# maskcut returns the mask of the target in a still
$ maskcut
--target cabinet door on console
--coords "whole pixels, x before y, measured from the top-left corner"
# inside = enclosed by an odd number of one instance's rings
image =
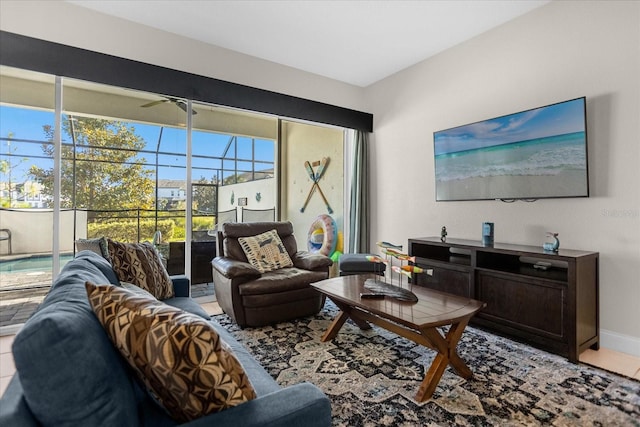
[[[420,263],[419,266],[425,269],[433,269],[433,276],[426,273],[415,274],[415,284],[439,291],[470,298],[474,298],[471,287],[471,275],[469,271],[461,270],[455,270],[438,266]]]
[[[534,334],[561,341],[567,340],[564,334],[564,325],[567,320],[565,307],[566,299],[566,286],[553,282],[537,281],[530,278],[524,279],[518,276],[507,276],[497,273],[481,272],[478,276],[477,286],[478,290],[478,299],[487,303],[487,306],[479,316]]]

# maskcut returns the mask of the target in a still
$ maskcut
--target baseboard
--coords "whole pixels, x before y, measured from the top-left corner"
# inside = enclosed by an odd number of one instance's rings
[[[605,348],[624,353],[629,354],[636,357],[640,357],[640,338],[635,337],[601,329],[600,332],[600,346]]]
[[[0,336],[14,335],[18,333],[20,329],[25,325],[23,324],[15,324],[13,325],[1,326],[0,329]]]

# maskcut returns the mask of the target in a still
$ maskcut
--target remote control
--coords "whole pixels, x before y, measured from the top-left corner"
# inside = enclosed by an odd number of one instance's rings
[[[536,269],[545,270],[549,269],[552,265],[551,263],[542,261],[538,261],[540,262],[537,262],[532,266]]]
[[[368,293],[360,293],[360,297],[363,299],[384,299],[385,295],[384,294]]]

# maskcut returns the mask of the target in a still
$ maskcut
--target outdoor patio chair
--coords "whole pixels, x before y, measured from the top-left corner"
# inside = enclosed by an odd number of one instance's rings
[[[227,223],[233,223],[237,222],[237,210],[235,208],[225,211],[218,211],[216,218],[216,224],[214,228],[210,230],[206,233],[210,236],[216,237],[219,228],[222,224]]]
[[[242,222],[246,223],[251,222],[266,222],[275,221],[275,208],[260,210],[242,208]]]

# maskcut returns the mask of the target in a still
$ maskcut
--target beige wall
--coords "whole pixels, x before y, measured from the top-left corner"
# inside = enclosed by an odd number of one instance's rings
[[[299,249],[307,250],[307,236],[311,226],[318,215],[325,214],[330,215],[336,223],[337,229],[342,233],[344,224],[344,173],[343,150],[343,130],[292,122],[283,122],[282,131],[282,191],[283,197],[282,218],[292,222]],[[313,184],[305,168],[305,161],[312,163],[319,161],[323,158],[329,158],[328,163],[318,184],[334,213],[330,214],[317,188],[309,200],[304,212],[300,212]],[[313,170],[317,172],[318,167],[314,165]]]
[[[556,1],[375,84],[366,90],[374,118],[372,166],[373,174],[372,242],[379,240],[405,242],[411,237],[438,235],[442,226],[446,226],[450,237],[480,240],[482,221],[495,222],[496,241],[541,246],[547,230],[559,232],[561,247],[600,252],[600,311],[603,346],[640,355],[640,187],[638,179],[640,158],[640,2]],[[533,203],[518,202],[509,204],[495,201],[454,202],[434,202],[433,132],[452,127],[573,98],[587,96],[588,132],[591,197],[587,199],[540,200]]]

